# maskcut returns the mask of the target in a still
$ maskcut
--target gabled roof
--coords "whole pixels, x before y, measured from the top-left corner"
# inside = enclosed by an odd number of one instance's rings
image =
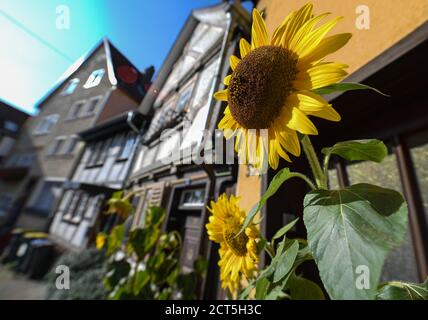
[[[106,55],[107,75],[112,86],[117,86],[123,89],[134,99],[138,102],[143,98],[150,85],[151,78],[154,72],[154,68],[152,67],[147,68],[143,74],[139,72],[138,68],[133,65],[107,38],[101,40],[91,49],[72,64],[57,81],[53,87],[47,92],[41,100],[37,103],[36,108],[39,108],[44,103],[67,81],[90,59],[99,48],[103,47]],[[131,84],[127,83],[119,73],[119,67],[125,65],[131,68],[127,68],[136,74],[137,80]]]

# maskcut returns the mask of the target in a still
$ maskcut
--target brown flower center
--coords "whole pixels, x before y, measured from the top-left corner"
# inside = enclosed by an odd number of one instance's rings
[[[234,253],[239,256],[245,256],[247,252],[247,248],[246,245],[249,239],[247,235],[243,232],[236,236],[239,232],[242,226],[234,221],[230,221],[232,222],[226,224],[223,234],[224,235],[224,239],[227,244]],[[234,220],[236,219],[230,218]]]
[[[297,58],[291,52],[284,48],[277,46],[263,46],[253,50],[239,62],[230,79],[228,100],[231,112],[235,120],[243,127],[249,129],[264,129],[269,128],[274,119],[278,116],[284,104],[287,97],[292,91],[292,84],[297,74]]]

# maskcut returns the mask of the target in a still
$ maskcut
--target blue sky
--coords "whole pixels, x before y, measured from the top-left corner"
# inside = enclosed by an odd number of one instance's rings
[[[192,9],[220,3],[220,0],[36,0],[0,0],[0,98],[20,109],[32,114],[36,112],[35,105],[52,86],[71,64],[94,46],[102,37],[107,36],[117,48],[141,70],[152,64],[158,70]],[[57,8],[62,5],[69,8],[69,29],[57,28],[57,24],[62,15],[56,12]]]

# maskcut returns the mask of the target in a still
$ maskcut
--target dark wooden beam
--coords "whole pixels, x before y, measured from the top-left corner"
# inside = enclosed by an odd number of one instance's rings
[[[406,143],[401,137],[395,137],[395,143],[394,150],[396,157],[404,194],[408,204],[410,229],[416,258],[418,273],[420,281],[424,281],[428,274],[428,238],[427,223],[425,215],[425,211],[418,184],[418,182],[410,152]]]

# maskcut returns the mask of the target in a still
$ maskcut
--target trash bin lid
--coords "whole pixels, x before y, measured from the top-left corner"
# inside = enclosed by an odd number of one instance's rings
[[[41,232],[29,232],[24,234],[24,238],[30,239],[28,238],[40,239],[47,238],[49,235],[47,233]]]

